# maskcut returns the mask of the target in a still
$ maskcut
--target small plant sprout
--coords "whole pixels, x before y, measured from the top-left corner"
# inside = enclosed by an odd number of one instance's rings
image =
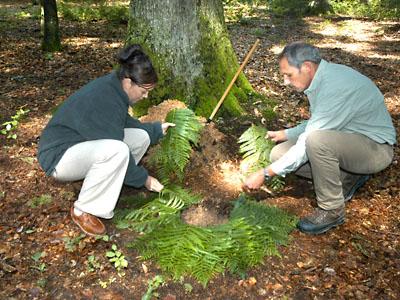
[[[165,283],[163,276],[159,275],[156,275],[154,278],[149,280],[148,283],[148,288],[146,292],[142,297],[141,300],[151,300],[153,296],[156,297],[158,297],[158,293],[156,291],[159,287]]]
[[[106,242],[110,241],[110,237],[107,235],[98,235],[94,238],[97,240],[101,240],[105,242]]]
[[[31,268],[38,270],[41,272],[44,272],[46,269],[46,264],[44,263],[40,263],[40,259],[45,256],[45,253],[43,252],[37,252],[31,256],[31,258],[35,263]]]
[[[48,204],[52,201],[52,196],[47,194],[43,194],[43,195],[33,198],[30,202],[29,200],[29,204],[31,208],[35,208],[43,205]]]
[[[19,124],[20,120],[23,116],[29,112],[29,109],[24,110],[23,108],[20,108],[16,113],[15,115],[11,117],[11,121],[4,122],[2,125],[3,127],[0,131],[1,134],[6,136],[9,139],[15,139],[17,138],[17,134],[15,132]]]
[[[99,283],[102,288],[104,289],[106,288],[114,282],[116,281],[116,278],[114,277],[112,277],[107,280],[109,281],[103,281],[99,279]]]
[[[97,269],[99,269],[101,268],[101,264],[100,263],[96,257],[95,255],[89,255],[87,261],[87,268],[89,272],[93,272]]]
[[[84,237],[85,239],[85,235],[84,234],[80,234],[79,236],[73,238],[67,237],[65,237],[63,238],[64,242],[65,250],[66,248],[67,252],[71,252],[75,251],[77,245],[79,245],[79,244]]]
[[[185,293],[191,293],[193,289],[193,286],[189,283],[184,283],[184,287]]]
[[[121,271],[122,269],[127,268],[128,264],[128,262],[125,258],[121,251],[118,250],[116,245],[114,243],[111,250],[106,252],[106,255],[111,263],[113,263],[115,268],[116,268],[118,273],[123,276],[125,274],[121,273]]]

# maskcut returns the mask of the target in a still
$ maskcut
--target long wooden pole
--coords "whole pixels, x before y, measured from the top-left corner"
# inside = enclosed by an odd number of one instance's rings
[[[243,69],[252,55],[260,41],[258,38],[250,50],[239,68],[231,81],[229,85],[220,99],[209,118],[209,121],[211,121],[215,115],[222,104],[225,98],[228,94],[230,90],[235,82],[240,73]]]

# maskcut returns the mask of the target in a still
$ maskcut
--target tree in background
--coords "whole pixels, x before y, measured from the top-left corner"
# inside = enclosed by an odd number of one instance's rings
[[[184,1],[176,0],[131,0],[129,27],[127,42],[130,44],[135,43],[142,45],[152,60],[158,72],[160,79],[158,86],[152,93],[152,97],[149,101],[159,101],[169,98],[179,99],[187,104],[200,115],[208,117],[239,67],[224,20],[223,4],[221,0],[188,0]],[[242,72],[224,102],[223,106],[231,115],[238,115],[244,112],[239,102],[246,101],[253,90],[247,79]]]
[[[56,0],[41,0],[42,17],[41,20],[41,29],[43,37],[42,42],[42,50],[49,52],[54,52],[60,50],[61,46],[59,30],[59,25],[57,11],[57,7]]]

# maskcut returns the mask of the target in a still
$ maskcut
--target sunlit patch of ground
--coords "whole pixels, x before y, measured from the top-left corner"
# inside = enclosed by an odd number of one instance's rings
[[[384,54],[377,52],[376,46],[372,42],[377,36],[381,36],[384,42],[392,42],[400,43],[400,36],[389,36],[384,34],[384,26],[389,26],[393,24],[392,22],[378,22],[351,19],[342,21],[335,23],[331,21],[317,22],[319,21],[312,18],[308,19],[312,33],[313,32],[321,35],[325,38],[319,42],[318,46],[322,48],[329,48],[336,47],[348,52],[356,54],[362,54],[367,56],[370,58],[376,58],[395,59],[400,61],[400,52],[392,51],[388,51]]]
[[[225,187],[233,192],[237,192],[242,190],[242,184],[244,177],[240,171],[237,165],[232,162],[228,161],[225,161],[219,165],[220,171],[222,175],[222,180],[225,184],[224,185]]]
[[[117,49],[122,47],[124,43],[120,42],[102,42],[100,38],[96,37],[97,38],[89,37],[70,37],[72,38],[67,38],[62,41],[66,44],[68,44],[77,47],[88,45],[94,45],[98,47],[99,43],[103,46],[108,48]]]

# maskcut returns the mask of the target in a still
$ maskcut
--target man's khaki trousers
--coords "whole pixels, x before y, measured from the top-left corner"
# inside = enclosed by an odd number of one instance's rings
[[[376,173],[386,168],[391,162],[393,158],[393,147],[388,144],[380,144],[365,136],[360,134],[342,132],[330,130],[320,130],[312,132],[307,138],[306,143],[306,151],[308,158],[308,162],[301,166],[295,173],[296,174],[313,180],[314,187],[319,207],[328,210],[339,208],[344,204],[344,196],[354,185],[359,178],[363,175]],[[290,140],[277,145],[272,149],[270,157],[272,162],[278,159],[282,156],[296,143],[296,140]]]

